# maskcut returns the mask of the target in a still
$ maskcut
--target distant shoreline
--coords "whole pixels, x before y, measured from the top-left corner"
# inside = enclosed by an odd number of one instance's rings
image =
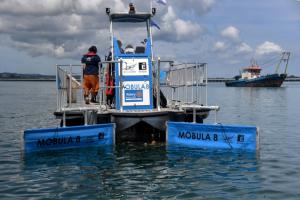
[[[44,82],[48,81],[48,82],[52,81],[56,81],[56,79],[55,75],[51,75],[35,74],[20,74],[16,73],[2,72],[4,73],[0,73],[0,81],[39,81]],[[233,78],[217,77],[215,78],[208,78],[208,82],[222,82],[231,81],[235,79]],[[285,81],[288,82],[300,82],[300,78],[299,76],[289,75],[286,79]]]
[[[33,79],[35,78],[31,79],[16,78],[0,78],[0,81],[35,81],[48,82],[46,81],[52,82],[57,80],[55,79]]]
[[[30,82],[28,81],[41,82],[53,82],[57,80],[55,79],[51,79],[35,78],[0,78],[0,81],[26,81]],[[234,80],[233,78],[208,78],[208,82],[224,82]],[[285,82],[300,82],[300,77],[298,78],[287,78],[286,77]]]

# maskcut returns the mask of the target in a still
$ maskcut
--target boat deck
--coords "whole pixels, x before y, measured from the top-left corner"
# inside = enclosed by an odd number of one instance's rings
[[[203,106],[195,104],[191,104],[176,106],[173,108],[165,108],[146,110],[125,110],[121,111],[114,108],[110,108],[107,106],[102,105],[98,104],[87,104],[83,106],[74,105],[76,106],[61,108],[63,109],[54,112],[55,117],[56,116],[62,116],[64,112],[68,115],[72,115],[81,114],[86,111],[90,111],[97,112],[97,114],[101,115],[102,114],[123,115],[132,116],[145,116],[156,115],[173,112],[174,113],[184,113],[196,110],[196,112],[200,112],[200,111],[204,112],[214,110],[219,110],[219,106]]]
[[[54,113],[55,117],[61,120],[61,126],[71,126],[99,124],[116,123],[116,138],[117,142],[128,141],[149,141],[153,134],[157,138],[165,138],[166,128],[166,124],[168,121],[179,122],[186,122],[203,123],[203,120],[208,116],[210,111],[213,110],[218,111],[220,107],[216,106],[183,105],[176,108],[166,108],[147,110],[122,110],[111,109],[105,106],[100,106],[96,104],[89,105],[86,105],[82,107],[64,108],[61,110]],[[164,140],[158,139],[159,142]]]
[[[54,114],[57,119],[61,119],[61,127],[113,123],[114,123],[116,131],[116,140],[121,142],[124,141],[149,141],[153,134],[157,141],[162,141],[166,132],[166,124],[168,121],[179,122],[187,122],[202,123],[208,116],[210,111],[219,111],[219,106],[208,106],[207,101],[207,68],[206,63],[181,63],[177,64],[172,61],[162,61],[160,60],[151,62],[148,66],[154,66],[144,87],[145,80],[133,81],[123,81],[123,79],[116,81],[115,86],[107,86],[105,75],[110,64],[116,64],[120,65],[120,72],[123,72],[123,60],[117,61],[105,61],[101,63],[103,66],[99,73],[99,82],[101,86],[99,89],[97,99],[99,103],[85,104],[82,83],[83,79],[81,71],[82,66],[78,65],[65,66],[63,65],[57,65],[57,108]],[[160,65],[165,62],[169,65],[169,69],[166,73],[165,84],[161,87],[160,79],[154,77],[160,77]],[[106,91],[112,87],[115,89],[114,99],[107,98]],[[139,86],[130,91],[127,84],[137,85]],[[115,102],[116,108],[112,108],[108,106],[111,101]],[[134,95],[142,91],[142,98]],[[122,73],[116,77],[129,77]],[[154,76],[153,83],[148,81]],[[129,98],[134,97],[134,102]]]

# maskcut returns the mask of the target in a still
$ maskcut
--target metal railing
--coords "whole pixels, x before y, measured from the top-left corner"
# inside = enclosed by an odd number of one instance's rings
[[[105,94],[106,89],[111,88],[118,88],[122,83],[122,77],[119,81],[120,85],[112,86],[108,86],[104,83],[106,83],[106,74],[108,70],[109,64],[114,64],[119,63],[120,69],[122,69],[122,60],[118,61],[106,61],[99,63],[99,83],[100,85],[98,93],[98,98],[99,104],[96,104],[87,106],[84,101],[83,80],[83,69],[84,65],[78,65],[74,64],[66,65],[56,65],[56,73],[57,95],[57,111],[72,110],[85,110],[83,109],[90,110],[92,106],[94,109],[103,110],[107,110],[106,96],[106,92]],[[121,90],[119,90],[121,99],[122,97]]]
[[[68,107],[72,107],[72,105],[82,101],[83,92],[82,89],[81,84],[83,79],[82,72],[82,65],[56,65],[56,73],[57,95],[57,111],[61,111],[64,108]],[[80,96],[78,95],[78,91],[80,92]]]
[[[166,61],[170,64],[166,72],[165,83],[162,83],[162,90],[167,99],[168,103],[170,107],[192,104],[203,105],[207,106],[207,63],[184,63],[176,64]]]
[[[161,90],[167,100],[167,107],[172,109],[183,108],[188,105],[203,106],[207,106],[207,63],[186,63],[176,64],[172,61],[163,61],[158,58],[158,60],[152,62],[153,70],[152,68],[153,84],[153,93],[156,98],[156,108],[159,112],[161,109],[160,102],[161,100],[160,92]],[[106,89],[112,89],[120,88],[123,84],[122,73],[123,61],[121,59],[117,61],[104,61],[99,64],[103,67],[99,67],[99,83],[100,85],[98,93],[98,98],[99,104],[87,105],[85,103],[83,95],[84,93],[82,85],[83,85],[83,65],[57,65],[56,68],[57,74],[56,78],[57,86],[57,111],[72,110],[89,110],[93,108],[95,110],[107,110],[107,102]],[[119,73],[119,82],[112,86],[106,86],[107,79],[106,81],[108,71],[115,73],[111,70],[107,70],[108,66],[114,64],[120,66]],[[123,89],[115,90],[119,92],[120,111],[123,112],[122,98],[123,100]],[[167,69],[162,73],[165,73],[165,83],[160,82],[162,68]],[[114,74],[110,74],[109,76],[114,76]],[[169,66],[162,66],[166,64]]]

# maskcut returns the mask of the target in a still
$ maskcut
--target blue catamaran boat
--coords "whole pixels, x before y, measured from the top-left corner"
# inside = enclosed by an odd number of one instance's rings
[[[202,148],[212,147],[217,148],[242,148],[250,150],[258,149],[258,132],[256,127],[250,127],[232,126],[228,127],[216,123],[209,126],[203,124],[203,120],[209,115],[210,111],[219,111],[219,106],[208,106],[207,101],[207,64],[198,62],[192,63],[179,63],[154,57],[151,25],[151,21],[156,11],[154,7],[150,12],[136,12],[131,6],[130,12],[112,13],[110,8],[105,8],[109,20],[110,44],[110,55],[101,63],[102,67],[99,72],[100,87],[97,99],[99,103],[85,104],[83,96],[82,82],[83,78],[81,65],[56,65],[57,75],[57,108],[54,114],[61,122],[60,127],[49,129],[42,129],[28,130],[24,132],[24,144],[25,150],[32,151],[37,150],[75,148],[90,145],[94,146],[115,145],[126,142],[149,143],[158,142],[170,145],[190,145]],[[120,41],[125,44],[127,31],[121,28],[126,27],[131,29],[130,33],[145,32],[144,38],[133,43],[127,43],[127,48],[123,49]],[[166,69],[161,76],[161,65]],[[164,84],[160,84],[163,76]],[[122,29],[118,34],[118,28]]]

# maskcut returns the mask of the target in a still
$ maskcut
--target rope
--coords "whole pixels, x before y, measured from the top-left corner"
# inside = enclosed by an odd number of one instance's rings
[[[261,64],[259,65],[262,66],[269,64],[269,68],[271,65],[272,64],[273,64],[277,62],[278,62],[279,58],[278,60],[278,55],[275,56],[270,59],[269,59]],[[267,68],[266,66],[265,68]]]
[[[225,142],[229,145],[230,149],[233,149],[232,145],[230,141],[231,138],[226,135],[226,133],[225,129],[222,124],[223,123],[218,123],[216,124],[220,125],[221,129],[223,130],[222,135]]]

